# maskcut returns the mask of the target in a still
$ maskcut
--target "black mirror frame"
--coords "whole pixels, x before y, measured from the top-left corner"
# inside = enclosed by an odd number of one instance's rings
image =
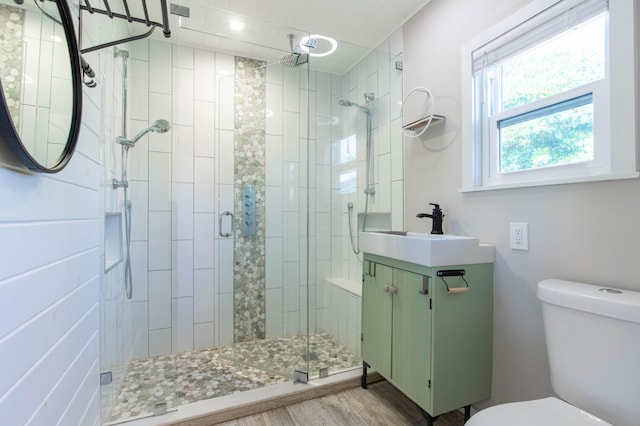
[[[74,25],[69,7],[66,0],[56,0],[56,2],[66,37],[71,69],[73,96],[72,115],[68,137],[63,151],[56,164],[50,167],[37,161],[26,149],[15,127],[7,105],[3,90],[0,90],[0,139],[4,140],[6,144],[21,163],[32,171],[54,173],[61,171],[70,160],[76,147],[81,125],[82,101],[82,77],[80,71],[80,60]],[[0,82],[0,89],[3,87]]]

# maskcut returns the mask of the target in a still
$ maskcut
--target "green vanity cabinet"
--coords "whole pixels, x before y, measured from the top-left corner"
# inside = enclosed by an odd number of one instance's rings
[[[490,397],[492,368],[492,264],[450,265],[439,267],[428,267],[364,253],[364,266],[362,302],[362,355],[365,365],[373,368],[421,407],[432,420],[439,415],[457,408],[466,407],[473,403]],[[366,367],[362,384],[366,386]]]

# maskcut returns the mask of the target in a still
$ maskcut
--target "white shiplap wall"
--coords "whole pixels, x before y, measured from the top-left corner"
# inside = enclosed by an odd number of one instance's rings
[[[101,275],[103,204],[101,192],[103,169],[101,162],[101,91],[95,90],[84,94],[83,120],[77,150],[67,167],[58,174],[25,174],[0,167],[0,425],[99,425],[99,290]],[[91,64],[97,68],[97,60]]]
[[[0,261],[0,397],[0,424],[20,425],[32,420],[34,424],[54,424],[58,419],[63,424],[92,424],[97,421],[98,411],[99,308],[98,304],[101,246],[100,242],[101,206],[100,186],[102,174],[99,158],[99,115],[95,100],[85,96],[85,112],[78,149],[68,166],[56,175],[22,174],[0,168]]]

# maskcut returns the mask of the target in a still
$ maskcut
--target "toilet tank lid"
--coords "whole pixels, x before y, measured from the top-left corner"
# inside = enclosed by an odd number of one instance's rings
[[[640,323],[640,292],[609,287],[555,279],[547,279],[538,283],[537,292],[538,299],[544,302],[578,310],[628,321]]]

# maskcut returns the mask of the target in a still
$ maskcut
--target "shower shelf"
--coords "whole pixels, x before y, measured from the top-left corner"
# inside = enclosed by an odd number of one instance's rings
[[[117,18],[125,20],[131,23],[143,24],[148,30],[140,34],[116,40],[86,48],[81,48],[79,53],[86,53],[112,46],[149,37],[157,27],[161,27],[166,38],[171,37],[171,31],[169,27],[167,0],[159,0],[162,16],[161,23],[150,18],[146,0],[134,0],[133,4],[136,8],[136,10],[141,9],[142,18],[133,15],[128,0],[117,0],[121,5],[122,11],[114,11],[108,0],[99,0],[104,7],[103,9],[90,5],[92,0],[80,0],[80,29],[79,33],[82,34],[83,12],[87,12],[90,15],[102,15],[107,16],[111,19]]]
[[[433,116],[427,116],[420,119],[412,122],[403,126],[403,130],[410,130],[414,131],[428,124],[431,117],[431,123],[428,125],[432,126],[445,123],[445,116],[439,115],[434,114]]]

